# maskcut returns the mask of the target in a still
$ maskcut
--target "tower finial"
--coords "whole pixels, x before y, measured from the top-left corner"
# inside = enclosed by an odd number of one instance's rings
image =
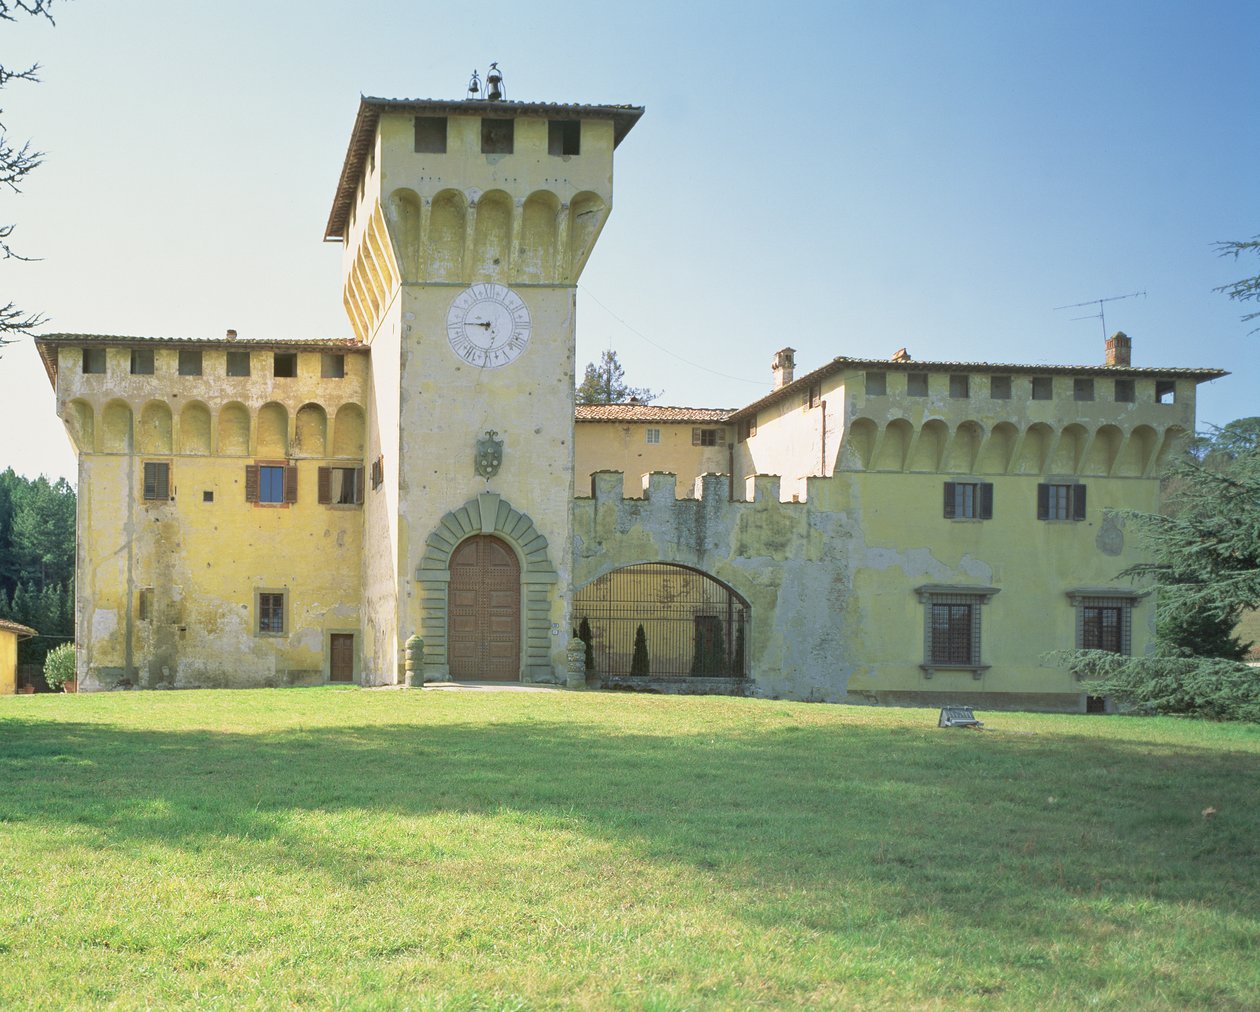
[[[474,70],[468,84],[466,96],[466,100],[480,100],[482,97],[482,88],[478,72]]]
[[[486,76],[487,92],[486,101],[498,101],[506,98],[506,93],[503,84],[503,77],[496,61],[490,63]]]

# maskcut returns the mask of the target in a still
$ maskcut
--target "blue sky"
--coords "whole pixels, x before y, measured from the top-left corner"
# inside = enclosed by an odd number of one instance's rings
[[[905,345],[917,359],[1100,363],[1101,322],[1054,306],[1141,291],[1147,295],[1106,304],[1106,328],[1131,334],[1136,365],[1224,367],[1234,375],[1200,388],[1201,424],[1260,413],[1260,340],[1214,287],[1260,270],[1260,262],[1218,260],[1211,243],[1260,234],[1260,76],[1254,60],[1260,9],[1255,3],[825,3],[448,4],[357,2],[169,4],[143,0],[59,4],[58,24],[0,25],[0,63],[41,62],[43,84],[10,86],[1,103],[12,136],[31,136],[48,157],[20,196],[0,196],[0,221],[17,221],[17,248],[41,262],[0,264],[4,296],[50,316],[49,331],[216,337],[232,326],[245,338],[348,337],[339,291],[340,248],[320,242],[359,96],[459,98],[471,70],[499,60],[511,99],[645,104],[647,113],[618,151],[614,211],[579,288],[578,363],[614,346],[632,383],[661,390],[663,404],[741,406],[768,390],[772,352],[790,344],[805,371],[839,354],[882,357]],[[28,341],[0,357],[0,467],[74,477],[73,459],[37,358]]]

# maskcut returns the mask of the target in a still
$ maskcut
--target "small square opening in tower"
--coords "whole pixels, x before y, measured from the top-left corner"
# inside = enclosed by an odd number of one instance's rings
[[[414,152],[419,153],[447,153],[447,117],[437,117],[417,116],[414,121]]]
[[[106,370],[106,352],[104,348],[82,348],[82,373],[87,374],[104,374]]]
[[[1032,400],[1051,400],[1053,397],[1053,379],[1049,376],[1036,376],[1031,379],[1032,395]]]
[[[297,376],[297,353],[286,353],[274,352],[273,376],[279,378],[292,378]]]
[[[237,377],[250,377],[250,353],[246,351],[227,351],[226,356],[226,375]]]
[[[574,156],[580,154],[580,145],[581,123],[577,120],[550,120],[549,124],[548,137],[548,154],[555,156]]]
[[[344,378],[345,372],[345,355],[338,353],[321,353],[321,378]]]
[[[907,395],[911,396],[924,397],[928,396],[928,374],[925,372],[911,372],[907,374]]]
[[[1094,401],[1094,383],[1092,378],[1086,377],[1078,377],[1074,379],[1074,400],[1079,401]]]
[[[996,399],[1007,400],[1011,399],[1012,391],[1011,377],[1008,375],[995,375],[990,377],[990,399]]]
[[[1129,379],[1119,379],[1115,381],[1115,401],[1122,403],[1133,403],[1135,400],[1135,384],[1133,380]]]
[[[152,349],[134,349],[131,353],[131,361],[130,372],[134,375],[154,375],[154,353]]]
[[[867,396],[885,396],[887,393],[887,375],[885,372],[873,371],[868,371],[865,375],[865,391]]]
[[[178,353],[178,374],[184,376],[202,376],[202,351],[198,349],[180,349]]]
[[[514,149],[514,120],[483,118],[481,122],[481,152],[487,154],[512,154]]]
[[[1171,405],[1175,403],[1175,394],[1176,386],[1175,381],[1169,380],[1157,380],[1155,384],[1155,398],[1158,403]]]
[[[965,399],[969,398],[969,376],[964,374],[951,374],[949,378],[950,390],[950,397],[956,399]]]

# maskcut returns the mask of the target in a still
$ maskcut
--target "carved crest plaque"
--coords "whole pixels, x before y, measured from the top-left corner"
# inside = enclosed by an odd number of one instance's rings
[[[484,478],[488,479],[497,474],[502,464],[503,448],[503,441],[496,438],[498,433],[494,430],[487,430],[484,438],[476,440],[475,467],[477,473]]]

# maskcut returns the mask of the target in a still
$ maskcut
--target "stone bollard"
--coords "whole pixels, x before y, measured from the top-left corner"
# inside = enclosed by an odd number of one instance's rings
[[[585,661],[586,645],[582,639],[574,637],[569,640],[566,650],[567,668],[567,689],[584,689],[586,685],[586,674]]]
[[[406,684],[413,687],[422,687],[424,682],[423,661],[423,639],[417,635],[413,635],[405,642],[405,651],[406,655],[405,664]]]

